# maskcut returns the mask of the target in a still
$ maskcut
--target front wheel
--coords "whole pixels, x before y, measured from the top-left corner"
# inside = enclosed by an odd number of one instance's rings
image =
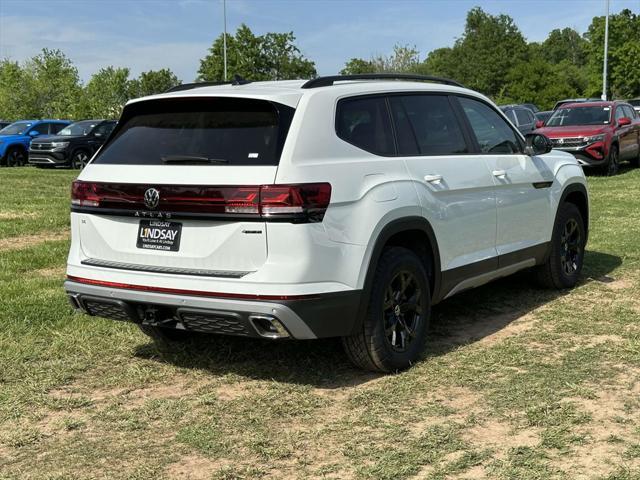
[[[23,166],[26,162],[26,155],[23,149],[17,147],[13,147],[7,152],[6,159],[6,163],[8,167]]]
[[[614,176],[618,174],[619,168],[619,157],[618,146],[612,145],[609,152],[609,156],[606,168],[606,172],[607,176]]]
[[[392,247],[384,250],[377,266],[365,319],[359,333],[342,339],[346,353],[354,364],[363,369],[381,372],[391,372],[406,369],[418,360],[423,351],[427,333],[431,303],[429,284],[425,268],[420,258],[410,250],[399,247]]]
[[[73,153],[71,160],[71,167],[74,169],[83,169],[86,165],[88,163],[89,157],[85,151],[80,150]]]
[[[586,233],[583,219],[579,210],[574,204],[564,203],[559,208],[552,236],[550,253],[545,263],[535,268],[538,281],[543,287],[559,289],[572,288],[577,284],[583,265],[586,240]]]

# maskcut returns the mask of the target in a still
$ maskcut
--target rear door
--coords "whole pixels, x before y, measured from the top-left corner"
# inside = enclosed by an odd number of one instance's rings
[[[125,109],[121,121],[107,143],[79,178],[87,192],[80,192],[71,210],[80,214],[80,242],[85,264],[173,273],[212,274],[234,277],[256,270],[267,260],[265,224],[255,214],[260,185],[273,183],[283,145],[293,113],[291,107],[258,100],[231,98],[190,98],[186,99],[165,99],[132,104]],[[91,202],[94,197],[98,199],[95,207]]]
[[[463,129],[447,95],[427,94],[392,95],[389,100],[397,136],[399,153],[404,159],[415,185],[426,218],[431,222],[439,244],[442,270],[446,271],[469,265],[484,260],[483,268],[491,270],[497,267],[495,243],[496,227],[496,200],[492,176],[483,158],[471,152],[470,140]]]
[[[475,137],[477,151],[487,163],[495,188],[497,203],[497,223],[496,248],[499,255],[506,255],[545,243],[550,239],[550,229],[553,222],[550,211],[550,197],[549,193],[554,177],[553,173],[540,157],[530,157],[524,154],[522,141],[513,129],[494,108],[481,100],[467,97],[458,97],[459,104]],[[512,263],[508,258],[504,258],[505,263]]]

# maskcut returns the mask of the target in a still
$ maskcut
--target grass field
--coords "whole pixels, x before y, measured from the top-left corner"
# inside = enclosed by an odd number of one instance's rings
[[[74,172],[0,168],[0,479],[148,479],[171,478],[214,479],[258,478],[495,479],[640,479],[640,170],[627,170],[615,178],[589,177],[593,220],[583,279],[576,290],[560,293],[533,289],[525,273],[452,298],[435,308],[425,359],[409,371],[388,377],[364,373],[351,367],[336,341],[272,343],[220,337],[192,343],[185,351],[162,357],[133,325],[72,314],[62,289],[68,241],[68,193]]]

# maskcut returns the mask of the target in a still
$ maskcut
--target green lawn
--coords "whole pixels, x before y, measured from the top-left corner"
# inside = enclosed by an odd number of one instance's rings
[[[72,314],[62,289],[67,248],[69,184],[75,172],[0,168],[0,479],[316,478],[437,479],[640,479],[640,170],[627,170],[615,178],[589,177],[593,220],[583,280],[577,289],[564,293],[536,290],[525,273],[455,297],[434,308],[430,343],[424,359],[408,372],[385,377],[352,369],[337,341],[271,343],[222,337],[191,343],[183,352],[161,357],[150,342],[132,325]]]

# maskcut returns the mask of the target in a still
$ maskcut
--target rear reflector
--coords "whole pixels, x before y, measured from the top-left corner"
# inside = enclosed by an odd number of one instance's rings
[[[200,216],[229,217],[237,216],[267,220],[279,220],[297,222],[321,222],[330,202],[331,187],[329,183],[247,186],[152,185],[74,181],[72,185],[72,210],[78,211],[99,209],[105,213],[120,214],[156,211],[170,213],[176,218],[182,214],[195,214]],[[149,190],[156,190],[159,198],[153,203],[153,195],[147,194]]]
[[[190,290],[129,284],[91,279],[67,275],[67,280],[73,282],[97,286],[120,289],[170,294],[193,296],[199,296],[219,298],[231,298],[253,300],[278,300],[282,301],[293,300],[301,300],[318,298],[318,295],[311,294],[309,295],[269,295],[247,294],[233,293],[213,292],[197,290]]]

